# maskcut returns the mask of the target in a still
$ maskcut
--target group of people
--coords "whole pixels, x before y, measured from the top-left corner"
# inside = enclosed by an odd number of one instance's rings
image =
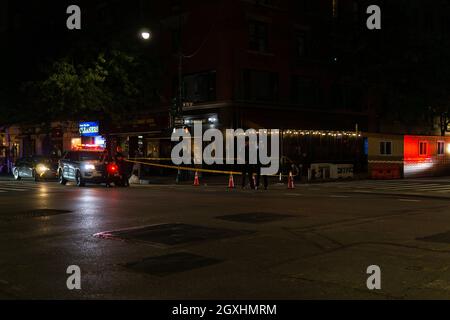
[[[249,147],[248,142],[246,142],[246,154],[245,163],[242,168],[242,189],[246,188],[247,184],[247,178],[248,176],[249,184],[251,189],[256,190],[260,187],[261,177],[262,175],[264,191],[268,189],[268,176],[261,174],[262,165],[258,160],[256,164],[250,164],[249,159],[249,155],[248,151]],[[305,152],[301,156],[301,164],[297,165],[294,162],[287,158],[287,163],[285,162],[286,165],[282,171],[288,174],[292,174],[292,178],[296,181],[300,182],[303,181],[308,181],[309,170],[311,164],[308,156]],[[254,179],[255,175],[257,177]]]
[[[248,177],[251,189],[256,190],[260,187],[261,177],[261,171],[263,166],[261,165],[260,161],[257,161],[257,164],[251,164],[249,160],[249,143],[250,142],[246,141],[245,148],[245,163],[242,168],[242,186],[243,190],[246,186],[246,180],[248,175]],[[263,182],[264,190],[267,190],[268,186],[268,176],[263,174]],[[253,178],[256,174],[256,179]]]
[[[248,175],[248,177],[251,189],[256,190],[260,187],[261,173],[262,166],[258,164],[256,165],[252,165],[247,163],[243,166],[242,175],[242,188],[246,188],[246,179]],[[263,182],[264,190],[267,190],[268,186],[268,177],[267,175],[263,175]],[[255,174],[256,175],[256,179],[254,179]]]

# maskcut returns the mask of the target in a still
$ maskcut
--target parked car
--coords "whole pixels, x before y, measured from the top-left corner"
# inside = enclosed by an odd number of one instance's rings
[[[54,159],[44,156],[29,156],[17,160],[13,166],[12,170],[15,180],[20,180],[23,178],[28,178],[33,179],[36,181],[55,178],[57,177],[56,173],[57,173],[58,162]]]

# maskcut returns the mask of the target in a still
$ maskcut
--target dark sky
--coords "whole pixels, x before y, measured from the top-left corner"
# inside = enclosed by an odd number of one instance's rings
[[[143,18],[143,11],[152,11],[148,8],[164,0],[55,0],[1,0],[0,7],[3,11],[7,10],[7,15],[0,14],[0,18],[6,16],[8,20],[6,24],[9,28],[9,32],[1,34],[1,62],[0,88],[16,88],[21,81],[32,80],[40,76],[39,70],[41,66],[69,53],[75,56],[92,47],[105,45],[112,38],[123,42],[133,40],[138,41],[135,33],[139,25],[147,23],[148,17]],[[443,8],[430,6],[430,1],[420,0],[398,0],[399,4],[422,3],[416,10],[411,6],[397,5],[395,13],[390,12],[387,6],[383,6],[383,28],[382,33],[389,35],[396,34],[390,28],[397,25],[402,29],[396,33],[401,39],[409,37],[408,43],[402,43],[394,37],[382,39],[384,47],[382,51],[387,55],[403,55],[404,44],[412,47],[420,45],[428,36],[423,37],[422,31],[429,29],[429,34],[436,35],[435,27],[444,26],[444,21],[450,21],[444,12],[448,12],[448,6],[442,6],[446,1],[436,0]],[[69,31],[66,27],[67,14],[65,9],[72,4],[78,4],[82,9],[82,31]],[[433,44],[424,44],[430,49],[438,48],[443,42],[437,42]],[[450,32],[450,22],[447,26],[442,30]],[[147,7],[142,10],[143,3]]]
[[[88,46],[93,44],[100,45],[102,41],[108,41],[111,32],[128,24],[131,29],[139,20],[139,1],[134,0],[128,1],[108,1],[86,0],[82,1],[52,0],[28,0],[24,1],[9,1],[7,12],[9,31],[2,35],[2,44],[6,44],[6,54],[7,58],[2,61],[9,74],[8,81],[15,79],[20,80],[28,77],[32,78],[36,76],[40,66],[68,53],[76,54],[76,49],[84,50],[83,46]],[[82,30],[69,31],[66,26],[66,21],[69,16],[66,12],[67,7],[75,3],[82,8]],[[120,21],[116,15],[121,10],[131,12],[128,16],[124,11]],[[104,25],[103,29],[97,26]]]

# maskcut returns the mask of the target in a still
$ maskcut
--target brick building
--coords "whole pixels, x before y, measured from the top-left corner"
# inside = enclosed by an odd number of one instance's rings
[[[368,91],[345,72],[341,54],[345,53],[339,42],[340,32],[346,32],[359,23],[365,24],[361,11],[354,1],[323,0],[319,1],[277,0],[256,1],[244,0],[188,1],[167,1],[159,7],[162,24],[154,40],[159,41],[163,65],[168,66],[169,77],[165,77],[163,96],[168,105],[177,92],[178,55],[179,49],[177,40],[181,29],[182,49],[182,71],[184,87],[184,101],[191,103],[183,109],[185,120],[201,119],[221,127],[300,129],[354,130],[356,126],[363,130],[368,129]],[[358,32],[356,27],[348,37]]]

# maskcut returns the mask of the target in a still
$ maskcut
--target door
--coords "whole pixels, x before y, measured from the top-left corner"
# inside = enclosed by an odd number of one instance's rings
[[[71,154],[71,152],[67,152],[61,160],[61,167],[62,175],[65,179],[69,179],[69,165]]]
[[[67,170],[68,178],[74,181],[75,177],[77,162],[79,161],[79,154],[76,152],[72,152],[69,154],[69,158],[67,164]]]
[[[15,163],[14,165],[18,172],[20,178],[21,176],[22,178],[22,167],[24,164],[24,159],[18,159]]]
[[[21,161],[21,165],[19,171],[20,176],[23,177],[27,178],[31,177],[31,171],[30,166],[31,168],[31,163],[32,159],[30,157],[26,157]]]
[[[34,161],[35,160],[31,157],[28,157],[26,160],[26,167],[25,165],[26,176],[29,178],[33,177]]]

